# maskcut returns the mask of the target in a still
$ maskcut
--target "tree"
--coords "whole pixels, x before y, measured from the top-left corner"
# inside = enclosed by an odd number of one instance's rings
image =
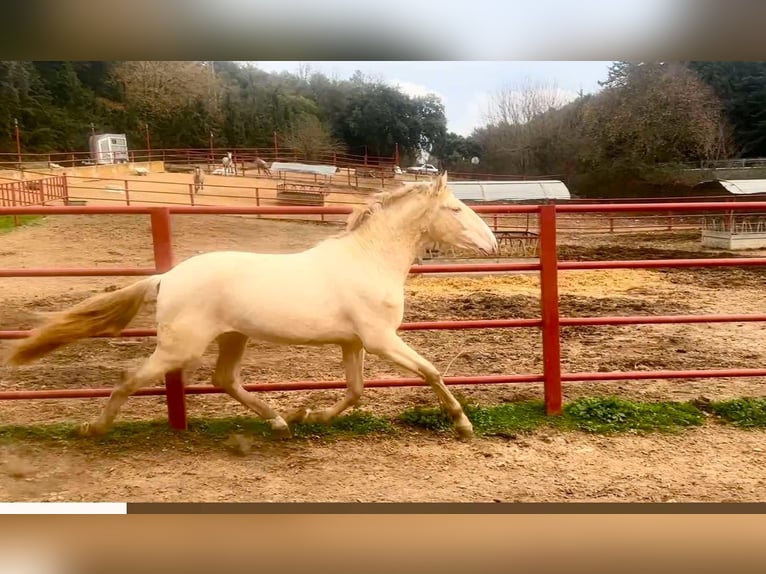
[[[432,155],[436,157],[443,168],[452,171],[463,171],[467,169],[470,164],[470,159],[475,156],[479,156],[482,154],[481,147],[474,138],[467,138],[453,132],[447,132],[443,138],[436,143],[432,150]]]
[[[318,161],[324,153],[342,150],[342,145],[334,139],[330,132],[320,121],[316,116],[305,114],[296,118],[290,127],[284,140],[285,144],[299,153],[304,158],[311,161]]]
[[[555,83],[533,82],[528,80],[520,85],[506,87],[491,95],[486,116],[488,124],[474,133],[473,139],[481,146],[483,169],[509,174],[535,174],[542,175],[560,172],[578,136],[576,106],[566,113],[562,112],[572,97],[559,89]]]
[[[729,153],[725,119],[722,112],[722,104],[710,88],[685,66],[673,63],[622,63],[619,67],[613,69],[602,93],[592,99],[585,108],[583,117],[584,129],[590,144],[587,154],[590,165],[603,167],[616,165],[640,167],[660,163],[692,161],[724,157]]]
[[[115,76],[122,86],[126,101],[137,106],[150,116],[165,117],[178,108],[190,105],[199,100],[206,101],[210,107],[214,107],[212,96],[216,81],[209,68],[199,62],[187,61],[181,62],[169,61],[129,61],[120,63],[114,70]]]
[[[486,118],[488,125],[510,125],[521,126],[548,112],[559,109],[571,100],[563,90],[559,89],[555,82],[533,82],[526,80],[523,84],[508,86],[494,93],[490,97]]]
[[[415,99],[416,108],[416,116],[419,121],[419,135],[418,148],[431,154],[443,143],[447,136],[446,119],[444,106],[440,99],[434,95],[428,95]]]
[[[721,101],[727,121],[730,125],[737,155],[741,157],[766,157],[766,62],[702,62],[692,61],[687,64],[714,92]]]

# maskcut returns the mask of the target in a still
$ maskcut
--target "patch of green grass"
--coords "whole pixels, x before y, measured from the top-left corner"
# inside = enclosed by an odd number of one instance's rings
[[[169,428],[166,420],[136,421],[119,422],[104,436],[95,438],[95,443],[102,445],[138,446],[161,445],[180,441],[186,444],[194,442],[215,442],[227,439],[231,434],[241,434],[263,439],[271,439],[273,435],[269,424],[256,418],[239,417],[217,419],[189,419],[188,433],[179,433]],[[394,432],[395,428],[391,421],[363,411],[358,411],[336,418],[329,424],[297,424],[292,427],[295,438],[359,436],[370,434],[385,434]],[[21,440],[31,440],[45,442],[94,441],[94,439],[81,437],[76,433],[78,424],[68,423],[55,423],[47,425],[16,425],[0,426],[0,441]]]
[[[563,414],[575,428],[587,432],[606,434],[622,432],[676,432],[686,427],[701,425],[705,421],[704,413],[691,403],[668,402],[635,402],[613,397],[593,397],[575,400],[565,406]]]
[[[747,428],[766,428],[766,398],[747,398],[716,402],[637,402],[614,397],[592,397],[574,400],[566,404],[560,416],[546,416],[543,401],[538,400],[492,405],[463,404],[466,414],[472,422],[476,436],[498,436],[510,438],[543,428],[603,434],[662,432],[676,432],[703,424],[707,413],[736,426]],[[76,432],[77,425],[72,423],[57,423],[46,425],[18,425],[0,426],[0,441],[22,440],[87,444],[118,448],[121,453],[124,449],[191,448],[195,445],[217,445],[235,435],[243,435],[252,439],[273,440],[274,436],[269,425],[256,417],[232,417],[217,419],[190,419],[188,432],[180,433],[169,428],[165,420],[118,422],[107,435],[94,439],[79,437]],[[415,407],[402,412],[393,421],[364,411],[354,411],[327,424],[297,424],[292,427],[295,439],[355,437],[369,435],[393,435],[403,427],[441,433],[454,433],[452,421],[440,408]]]
[[[552,417],[546,417],[543,401],[522,401],[494,406],[482,406],[467,404],[462,405],[466,415],[473,424],[475,434],[481,436],[503,436],[521,433],[529,432],[543,425],[554,425],[560,422]],[[399,415],[398,420],[405,425],[431,431],[452,431],[453,425],[448,415],[438,408],[416,407],[405,411]]]
[[[639,403],[611,397],[597,397],[576,400],[566,405],[561,416],[550,417],[546,415],[543,401],[524,401],[493,406],[464,405],[464,410],[474,426],[475,434],[485,436],[502,436],[529,432],[542,427],[606,434],[622,432],[674,432],[686,427],[701,425],[705,415],[691,403],[657,402]],[[409,426],[431,431],[451,431],[452,424],[449,418],[441,409],[417,407],[404,412],[398,417],[399,421]]]
[[[16,228],[13,216],[0,216],[0,233],[11,231]],[[42,218],[41,216],[33,215],[21,215],[17,217],[20,226],[38,223]]]
[[[741,428],[761,428],[766,427],[766,398],[739,398],[717,402],[711,402],[707,405],[706,409],[725,422]]]
[[[28,440],[41,440],[58,441],[70,439],[75,431],[76,425],[69,423],[54,423],[46,425],[7,425],[0,427],[0,441],[17,440],[25,439]]]

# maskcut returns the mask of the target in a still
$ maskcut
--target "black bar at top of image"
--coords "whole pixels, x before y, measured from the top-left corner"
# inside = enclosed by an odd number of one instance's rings
[[[578,503],[557,503],[127,503],[127,514],[341,514],[766,514],[766,503]]]

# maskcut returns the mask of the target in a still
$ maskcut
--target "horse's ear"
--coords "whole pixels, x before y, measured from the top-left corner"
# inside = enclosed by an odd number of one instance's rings
[[[447,190],[447,172],[445,171],[437,177],[434,183],[432,188],[434,195],[438,195]]]

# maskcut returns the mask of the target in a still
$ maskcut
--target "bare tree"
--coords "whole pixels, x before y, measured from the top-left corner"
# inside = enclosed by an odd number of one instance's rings
[[[308,82],[313,72],[312,65],[309,63],[303,62],[298,63],[298,70],[297,74],[299,78],[305,82]]]
[[[522,84],[503,88],[490,96],[485,116],[487,125],[478,136],[484,149],[486,164],[506,173],[525,174],[541,174],[554,172],[559,164],[563,164],[566,158],[560,157],[564,152],[560,150],[562,143],[567,136],[566,130],[571,129],[569,116],[560,112],[575,96],[558,88],[555,82],[533,82],[527,80]]]
[[[490,95],[487,111],[485,115],[486,122],[490,125],[520,125],[528,123],[541,115],[554,110],[559,109],[573,99],[572,95],[558,88],[556,82],[540,82],[534,83],[527,79],[523,84],[507,86]]]
[[[318,160],[324,152],[342,151],[342,145],[335,140],[330,132],[317,117],[309,114],[301,114],[292,124],[285,137],[285,144],[296,151],[307,160]]]

